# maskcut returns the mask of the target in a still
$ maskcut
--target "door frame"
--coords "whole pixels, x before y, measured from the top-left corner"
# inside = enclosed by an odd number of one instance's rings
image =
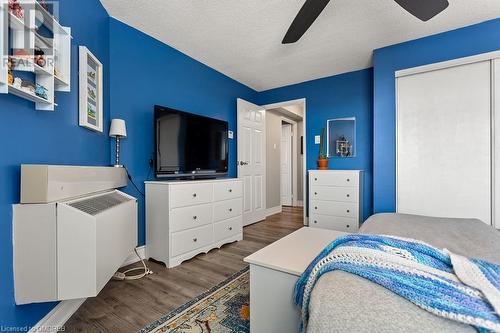
[[[307,177],[308,172],[307,165],[307,136],[306,125],[307,117],[306,98],[301,98],[297,99],[274,103],[262,105],[263,108],[267,110],[270,109],[284,107],[298,104],[302,105],[303,111],[302,124],[303,122],[303,186],[303,202],[304,210],[303,214],[304,218],[304,225],[309,226],[308,220],[307,209],[308,196]]]
[[[297,129],[298,125],[296,121],[290,119],[285,117],[281,117],[282,123],[284,122],[291,125],[292,141],[291,146],[292,150],[291,157],[291,165],[292,173],[291,171],[292,183],[292,188],[291,186],[292,194],[292,207],[298,207],[297,192],[298,188],[297,179],[297,167],[298,169],[297,160],[298,155],[297,138]],[[281,186],[280,191],[281,193]]]

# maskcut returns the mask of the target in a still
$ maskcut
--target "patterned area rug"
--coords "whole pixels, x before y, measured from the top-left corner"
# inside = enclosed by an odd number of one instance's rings
[[[208,291],[154,322],[141,330],[140,333],[158,333],[162,332],[177,333],[249,333],[249,266],[242,270]]]

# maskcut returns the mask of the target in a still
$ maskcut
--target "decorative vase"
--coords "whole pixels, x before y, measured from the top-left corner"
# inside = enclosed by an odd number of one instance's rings
[[[320,170],[328,170],[328,161],[330,160],[326,159],[318,159],[317,162],[319,171]]]

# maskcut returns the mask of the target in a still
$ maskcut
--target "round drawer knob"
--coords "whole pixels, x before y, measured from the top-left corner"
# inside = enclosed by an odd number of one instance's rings
[[[317,224],[317,221],[315,219],[314,223]]]
[[[347,182],[350,182],[350,179],[348,177]]]
[[[194,192],[193,197],[197,197],[197,194],[195,193]]]
[[[350,197],[350,194],[347,194],[347,197]]]
[[[197,216],[193,216],[193,220],[197,220]]]
[[[232,227],[229,227],[230,232],[232,229]]]
[[[350,228],[350,225],[346,225],[347,228]]]
[[[229,212],[232,212],[232,208],[229,208]]]
[[[347,210],[347,213],[350,213],[350,210]]]
[[[313,179],[316,181],[319,179],[315,178]]]
[[[229,189],[229,192],[232,193],[232,189]]]
[[[317,208],[319,207],[315,207],[315,210],[319,209]]]
[[[197,238],[193,238],[193,242],[197,242]]]
[[[315,195],[317,195],[317,192],[314,192]]]

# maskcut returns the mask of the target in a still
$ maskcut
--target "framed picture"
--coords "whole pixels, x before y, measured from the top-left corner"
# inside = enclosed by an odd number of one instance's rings
[[[102,71],[102,63],[84,46],[79,46],[79,125],[98,132],[103,132],[103,114]]]

